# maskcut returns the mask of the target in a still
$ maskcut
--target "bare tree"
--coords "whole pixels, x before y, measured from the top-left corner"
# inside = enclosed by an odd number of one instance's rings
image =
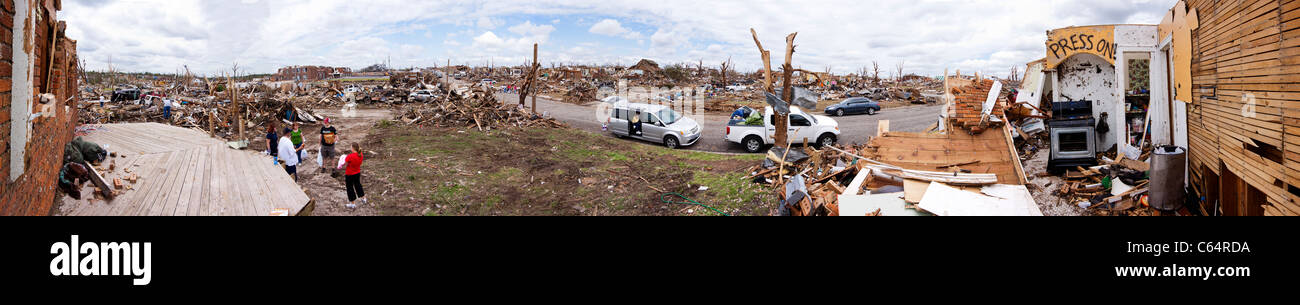
[[[721,82],[723,86],[728,86],[727,79],[728,73],[732,66],[731,63],[731,57],[729,57],[727,61],[721,63],[721,69],[720,73],[721,77]]]
[[[873,68],[872,67],[873,73],[872,75],[873,85],[878,86],[880,85],[880,73],[881,71],[877,61],[872,60],[872,64]]]
[[[905,62],[901,60],[900,60],[896,67],[897,71],[895,80],[897,84],[901,85],[901,83],[904,73]]]

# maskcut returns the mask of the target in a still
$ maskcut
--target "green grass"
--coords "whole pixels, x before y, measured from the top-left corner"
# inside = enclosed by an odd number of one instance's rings
[[[455,185],[451,186],[439,186],[435,188],[431,198],[435,203],[447,205],[461,205],[462,198],[467,191],[466,187],[459,185]]]
[[[756,189],[756,185],[745,179],[746,173],[715,173],[703,171],[697,171],[692,180],[692,185],[702,185],[710,188],[705,192],[706,196],[699,198],[692,198],[701,203],[729,213],[734,210],[743,209],[748,205],[758,200],[759,193],[765,191]]]

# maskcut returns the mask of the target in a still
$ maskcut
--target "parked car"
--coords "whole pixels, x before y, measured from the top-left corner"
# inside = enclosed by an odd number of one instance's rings
[[[725,88],[730,91],[745,91],[749,89],[749,87],[744,85],[738,84],[732,84],[734,85],[726,86]]]
[[[437,98],[437,94],[433,90],[429,90],[415,90],[409,94],[409,100],[415,101],[426,102],[434,100]]]
[[[838,122],[829,117],[808,114],[797,107],[791,107],[788,121],[787,140],[792,143],[800,143],[806,140],[819,146],[827,146],[835,144],[839,135]],[[765,145],[776,144],[774,139],[775,129],[773,118],[774,114],[771,107],[766,107],[760,124],[746,124],[746,120],[731,120],[726,128],[726,141],[741,144],[747,152],[754,153],[760,152]]]
[[[828,106],[825,110],[826,115],[827,114],[838,116],[842,116],[849,114],[865,113],[869,115],[873,115],[881,110],[880,104],[868,98],[862,97],[854,97],[833,105]]]
[[[617,137],[629,137],[661,144],[669,148],[674,149],[695,144],[699,140],[701,133],[701,127],[695,120],[685,117],[666,106],[635,103],[618,103],[613,106],[610,117],[606,123],[609,131]],[[635,132],[636,126],[628,119],[637,114],[639,110],[640,116],[640,133]]]
[[[114,91],[110,99],[112,103],[113,102],[134,101],[140,99],[142,94],[140,90],[135,88],[126,88],[120,89]]]

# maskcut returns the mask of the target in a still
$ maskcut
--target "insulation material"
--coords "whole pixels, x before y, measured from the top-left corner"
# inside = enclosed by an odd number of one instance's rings
[[[940,216],[1043,216],[1026,187],[1022,185],[992,185],[983,187],[979,193],[963,191],[945,184],[934,182],[928,188],[925,195],[918,206],[923,209]]]

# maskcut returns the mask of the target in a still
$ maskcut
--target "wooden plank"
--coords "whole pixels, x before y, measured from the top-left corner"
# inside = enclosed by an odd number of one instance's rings
[[[198,175],[199,168],[198,167],[202,153],[202,151],[197,149],[191,149],[187,151],[189,155],[186,162],[180,165],[186,169],[182,174],[178,175],[178,180],[182,183],[176,189],[175,193],[166,202],[162,209],[160,215],[171,216],[177,215],[178,211],[184,212],[194,189],[196,185],[194,176]]]
[[[175,151],[169,152],[173,157],[167,162],[161,165],[163,172],[159,179],[164,180],[163,183],[151,191],[158,194],[142,204],[141,209],[132,215],[143,215],[156,216],[161,215],[161,211],[168,197],[179,184],[178,178],[184,171],[182,164],[188,160],[188,151]]]
[[[261,198],[251,201],[257,203],[257,209],[256,216],[263,216],[268,215],[274,209],[280,195],[279,191],[273,186],[268,183],[268,173],[263,170],[265,164],[257,164],[258,160],[251,154],[247,152],[234,152],[235,156],[242,161],[250,179],[250,195],[254,198]]]
[[[82,165],[89,169],[91,181],[96,187],[98,193],[106,199],[110,200],[114,199],[113,188],[93,165],[88,162],[83,161]]]
[[[120,206],[109,213],[112,215],[143,215],[142,211],[153,201],[159,196],[164,184],[167,182],[166,176],[167,170],[165,164],[170,163],[176,156],[176,152],[165,152],[152,155],[158,156],[157,161],[146,165],[148,168],[148,173],[142,176],[146,179],[144,184],[138,189],[146,195],[126,205]]]
[[[181,196],[182,203],[178,204],[172,215],[180,216],[189,215],[198,215],[198,208],[200,204],[205,187],[205,177],[208,173],[208,160],[210,156],[210,150],[206,147],[197,148],[198,156],[193,162],[193,170],[187,180],[186,189]]]

